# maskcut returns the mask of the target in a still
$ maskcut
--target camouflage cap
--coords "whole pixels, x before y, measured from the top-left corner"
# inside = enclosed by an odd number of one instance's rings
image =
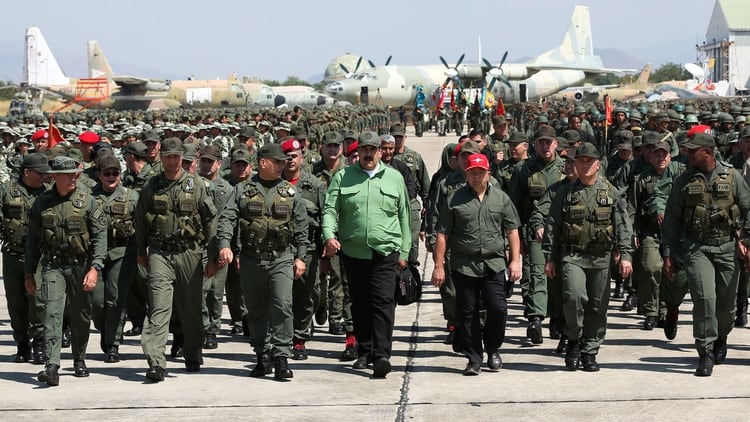
[[[507,124],[507,121],[505,117],[506,116],[500,115],[496,116],[495,115],[492,119],[492,126]]]
[[[573,129],[569,129],[565,131],[564,130],[562,137],[566,139],[570,144],[573,144],[580,141],[581,139],[581,133],[577,130]],[[558,137],[558,143],[560,139]]]
[[[455,156],[459,156],[465,153],[472,154],[481,152],[479,145],[476,141],[468,140],[457,145],[455,152]]]
[[[526,135],[520,131],[515,131],[517,132],[513,132],[511,136],[506,142],[509,143],[517,144],[518,143],[529,142],[529,141]]]
[[[31,169],[36,171],[39,173],[46,173],[50,171],[50,169],[47,157],[44,153],[31,153],[24,156],[22,163],[22,167]]]
[[[280,144],[274,143],[266,144],[258,150],[258,158],[274,159],[275,160],[282,161],[287,160],[288,157],[283,152]]]
[[[221,151],[219,147],[215,145],[210,144],[203,147],[200,151],[200,158],[207,158],[216,161],[221,159]]]
[[[380,139],[377,133],[373,131],[366,130],[361,133],[358,138],[358,143],[359,147],[369,146],[378,147],[380,146]]]
[[[78,173],[82,172],[82,169],[78,167],[78,162],[70,157],[63,155],[61,155],[54,158],[50,163],[50,169],[47,173],[54,174],[69,174]]]
[[[143,142],[139,141],[134,141],[129,143],[124,149],[124,153],[129,153],[139,158],[146,158],[148,154],[148,148]]]
[[[97,169],[102,170],[110,168],[115,168],[119,170],[120,168],[120,163],[118,159],[112,154],[105,154],[96,161],[96,165]]]
[[[183,144],[183,158],[181,159],[189,161],[195,160],[198,150],[195,144],[191,143],[187,143],[189,144]]]
[[[621,142],[615,145],[617,150],[628,150],[632,151],[633,147],[632,143],[630,142]]]
[[[64,155],[74,160],[79,163],[83,162],[84,158],[82,153],[78,148],[72,147],[74,148],[69,148],[65,150]]]
[[[334,144],[340,145],[341,144],[343,140],[342,136],[339,132],[333,131],[331,132],[326,132],[323,137],[323,145],[327,145]]]
[[[252,158],[249,150],[242,149],[238,149],[233,151],[230,157],[231,163],[240,162],[252,163]]]
[[[343,139],[344,140],[348,139],[357,140],[357,134],[353,131],[347,129],[342,131],[341,135]]]
[[[257,137],[256,136],[257,132],[255,128],[250,126],[243,126],[240,130],[237,137],[253,138]]]
[[[405,129],[403,124],[401,123],[396,123],[392,125],[391,126],[389,131],[390,135],[397,136],[404,136],[405,134]]]
[[[634,136],[633,132],[629,130],[619,130],[612,136],[615,141],[620,143],[631,142]]]
[[[291,133],[291,134],[295,139],[300,140],[304,140],[308,138],[307,134],[304,128],[300,126],[296,126],[292,128]]]
[[[156,131],[150,130],[143,133],[143,142],[161,142],[161,139],[159,135]]]
[[[174,137],[166,138],[163,142],[160,150],[162,155],[183,155],[184,151],[182,141],[178,138]]]
[[[691,149],[695,149],[704,147],[713,148],[716,146],[714,137],[708,134],[704,133],[697,133],[688,141],[683,144],[686,148]]]
[[[650,131],[645,131],[642,136],[642,144],[645,146],[652,146],[656,144],[660,141],[662,137],[658,132]]]
[[[653,145],[652,151],[661,150],[663,150],[669,153],[671,150],[671,148],[669,144],[665,142],[658,142]]]
[[[599,160],[601,156],[598,150],[593,144],[586,142],[577,147],[575,151],[575,156],[577,160],[577,158],[586,157],[593,158]]]
[[[540,128],[535,135],[535,141],[540,140],[556,140],[556,132],[554,128],[550,126],[545,126]]]

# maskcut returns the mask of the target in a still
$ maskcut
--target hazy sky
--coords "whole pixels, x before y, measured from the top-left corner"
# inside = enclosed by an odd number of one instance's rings
[[[86,41],[97,40],[117,73],[157,78],[183,78],[191,74],[201,78],[225,78],[229,72],[269,79],[284,79],[289,75],[309,78],[322,73],[331,59],[348,52],[365,56],[380,65],[392,54],[392,64],[422,64],[439,63],[439,54],[452,63],[463,53],[476,61],[477,39],[481,35],[484,56],[495,63],[507,48],[510,59],[534,56],[559,44],[567,27],[575,4],[590,7],[594,48],[618,48],[640,60],[659,66],[666,62],[684,63],[695,60],[695,43],[703,41],[715,0],[620,0],[500,0],[422,1],[400,0],[350,1],[316,0],[311,1],[145,0],[102,1],[74,0],[63,1],[39,0],[4,2],[0,60],[2,79],[21,80],[25,27],[38,26],[69,77],[86,77]]]

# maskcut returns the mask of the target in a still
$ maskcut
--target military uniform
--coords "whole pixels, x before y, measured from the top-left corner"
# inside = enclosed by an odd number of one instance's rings
[[[307,254],[309,232],[305,204],[291,184],[285,180],[265,181],[256,175],[247,181],[235,186],[219,219],[218,239],[220,248],[229,248],[236,226],[239,226],[238,247],[240,254],[240,278],[248,310],[248,324],[250,331],[250,342],[258,358],[258,364],[262,370],[270,359],[279,362],[292,356],[293,318],[292,312],[293,294],[293,259],[304,260]]]
[[[204,336],[201,313],[202,277],[202,250],[207,247],[209,257],[215,257],[216,209],[203,181],[197,176],[181,171],[177,180],[169,180],[163,172],[149,180],[143,188],[135,212],[137,256],[147,258],[149,272],[148,289],[150,309],[143,330],[141,342],[149,367],[147,378],[153,381],[162,381],[166,366],[165,349],[174,302],[184,336],[184,354],[187,371],[200,370],[201,352]],[[162,153],[182,151],[181,141],[177,140],[170,145],[164,140]]]
[[[35,189],[28,186],[20,179],[13,179],[9,184],[0,184],[0,219],[2,219],[2,229],[0,235],[2,241],[3,271],[3,279],[8,311],[14,340],[17,346],[16,362],[33,361],[36,365],[44,362],[44,313],[37,296],[31,296],[27,294],[24,283],[25,248],[29,222],[29,212],[34,202],[45,190],[45,185]],[[35,162],[33,168],[43,173],[49,170],[46,157],[41,154],[34,154]],[[34,271],[37,283],[41,280],[39,272]],[[31,166],[31,161],[27,160]]]
[[[544,256],[547,262],[562,262],[555,270],[561,272],[563,307],[566,327],[564,332],[569,340],[566,356],[566,367],[573,370],[577,368],[580,354],[586,371],[599,370],[594,358],[605,337],[610,284],[610,253],[614,250],[619,252],[622,260],[630,263],[632,250],[631,244],[632,228],[627,217],[625,200],[617,196],[615,188],[601,176],[597,175],[593,185],[585,185],[579,180],[562,187],[552,201],[544,235],[543,246]],[[576,150],[576,158],[595,155],[598,160],[598,153],[593,145],[585,144]]]
[[[675,262],[678,257],[682,257],[693,302],[693,330],[696,348],[700,357],[695,376],[711,376],[714,363],[722,363],[726,356],[727,337],[734,324],[738,276],[735,243],[739,231],[744,227],[743,238],[747,236],[750,206],[750,190],[739,172],[722,162],[716,162],[715,168],[710,173],[703,173],[695,167],[690,167],[676,179],[667,203],[662,230],[664,242],[664,256]],[[697,134],[685,145],[689,148],[715,147],[715,141],[710,135]]]
[[[101,332],[101,345],[106,354],[105,361],[111,363],[119,361],[119,347],[122,341],[126,302],[131,284],[135,281],[137,269],[135,241],[135,228],[133,222],[133,217],[138,197],[137,192],[120,185],[112,192],[107,192],[102,189],[101,185],[97,185],[91,193],[108,218],[107,258],[101,275],[103,283],[98,283],[93,292],[93,316],[94,324]]]
[[[44,333],[47,368],[39,374],[39,381],[55,386],[59,381],[57,374],[60,364],[61,337],[63,329],[63,315],[67,298],[70,308],[71,337],[72,353],[77,376],[89,376],[84,362],[88,342],[92,308],[92,296],[90,291],[85,291],[82,282],[90,268],[95,268],[99,271],[103,266],[107,248],[107,218],[89,192],[77,186],[65,196],[60,196],[55,186],[41,194],[33,204],[30,215],[28,235],[26,244],[24,270],[28,282],[30,276],[34,274],[41,259],[42,275],[39,298],[45,309]],[[81,172],[74,160],[62,156],[54,159],[51,164],[52,172],[67,173]]]

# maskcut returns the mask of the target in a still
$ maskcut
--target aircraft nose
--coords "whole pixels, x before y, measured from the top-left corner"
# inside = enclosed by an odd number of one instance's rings
[[[343,90],[343,86],[344,85],[339,82],[333,82],[326,85],[325,90],[330,94],[335,96],[337,94],[341,93]]]

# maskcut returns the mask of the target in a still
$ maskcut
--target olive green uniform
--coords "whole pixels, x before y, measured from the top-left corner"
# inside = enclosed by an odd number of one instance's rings
[[[738,264],[735,254],[736,231],[744,224],[746,232],[748,228],[748,212],[750,208],[750,190],[738,171],[723,163],[717,161],[716,168],[707,175],[694,168],[688,168],[675,182],[667,203],[662,230],[664,245],[664,256],[670,256],[675,262],[680,256],[685,269],[693,303],[693,334],[698,353],[702,356],[711,354],[717,339],[726,337],[733,327],[735,312],[738,277]]]
[[[524,265],[528,265],[529,280],[524,299],[529,320],[543,320],[547,314],[547,278],[544,272],[545,258],[540,244],[534,240],[535,235],[528,230],[528,219],[536,207],[537,202],[542,196],[548,187],[564,178],[564,160],[557,155],[550,162],[546,162],[537,156],[527,159],[511,180],[509,195],[517,209],[523,225],[523,229],[520,233],[526,254]]]
[[[25,248],[29,221],[29,211],[37,197],[45,191],[45,186],[35,189],[26,186],[21,180],[15,178],[8,184],[0,184],[0,218],[2,222],[2,228],[0,234],[2,241],[3,269],[3,279],[6,299],[14,340],[19,347],[19,351],[28,350],[30,340],[34,342],[34,350],[43,350],[44,335],[44,312],[41,301],[35,296],[29,296],[26,291],[24,281]],[[41,279],[36,277],[38,284]],[[38,271],[33,272],[38,275]]]
[[[218,335],[220,331],[225,285],[229,268],[233,266],[233,264],[221,267],[212,277],[203,277],[203,289],[202,314],[203,326],[206,334]],[[204,179],[210,196],[217,211],[217,217],[221,214],[233,188],[225,179],[218,178],[214,181],[209,181]],[[203,259],[205,265],[209,258],[205,252]]]
[[[293,259],[304,260],[307,253],[309,232],[305,203],[296,193],[294,186],[283,180],[265,182],[256,175],[247,181],[235,186],[219,219],[218,242],[220,248],[230,247],[235,230],[239,227],[238,245],[234,248],[240,250],[240,279],[248,310],[247,316],[251,345],[258,356],[269,355],[273,359],[280,357],[290,358],[293,333],[293,283],[303,282],[293,280]]]
[[[560,270],[563,283],[563,308],[566,326],[565,333],[569,340],[572,348],[579,347],[582,354],[596,355],[605,337],[610,285],[610,254],[613,249],[620,252],[622,260],[631,261],[632,248],[631,244],[632,228],[628,218],[624,199],[617,196],[615,188],[601,176],[597,176],[596,182],[588,187],[579,181],[563,186],[552,201],[544,235],[543,246],[544,256],[548,262],[561,262]]]
[[[83,290],[83,278],[93,265],[103,266],[107,249],[107,218],[91,195],[78,187],[64,197],[59,196],[54,185],[37,198],[31,209],[26,249],[25,274],[34,274],[41,258],[42,274],[41,285],[37,287],[38,297],[45,309],[44,331],[46,363],[60,366],[60,353],[64,311],[67,297],[70,307],[71,340],[73,361],[81,361],[85,359],[89,335],[92,307],[92,293]]]
[[[135,236],[135,228],[133,222],[133,217],[138,198],[137,192],[120,185],[111,193],[104,191],[100,185],[96,185],[92,193],[98,204],[108,218],[107,241],[107,255],[101,276],[103,283],[98,283],[93,292],[93,318],[94,324],[101,332],[101,345],[104,350],[111,346],[120,346],[122,342],[125,308],[129,290],[135,279],[137,270]]]
[[[148,281],[149,313],[143,329],[141,343],[149,366],[166,368],[165,350],[174,301],[184,336],[184,354],[186,363],[200,362],[204,334],[201,313],[202,281],[202,260],[203,250],[207,245],[209,257],[215,257],[216,209],[204,183],[199,177],[182,171],[176,180],[170,180],[162,173],[150,179],[143,188],[135,212],[137,251],[138,256],[148,256],[149,276]]]
[[[422,204],[426,204],[430,183],[428,171],[421,155],[408,147],[404,146],[404,152],[400,153],[394,153],[393,159],[398,160],[406,164],[410,171],[416,187],[416,192]],[[422,215],[422,205],[415,199],[410,199],[410,226],[412,234],[412,247],[409,254],[409,264],[419,266],[419,246]]]

